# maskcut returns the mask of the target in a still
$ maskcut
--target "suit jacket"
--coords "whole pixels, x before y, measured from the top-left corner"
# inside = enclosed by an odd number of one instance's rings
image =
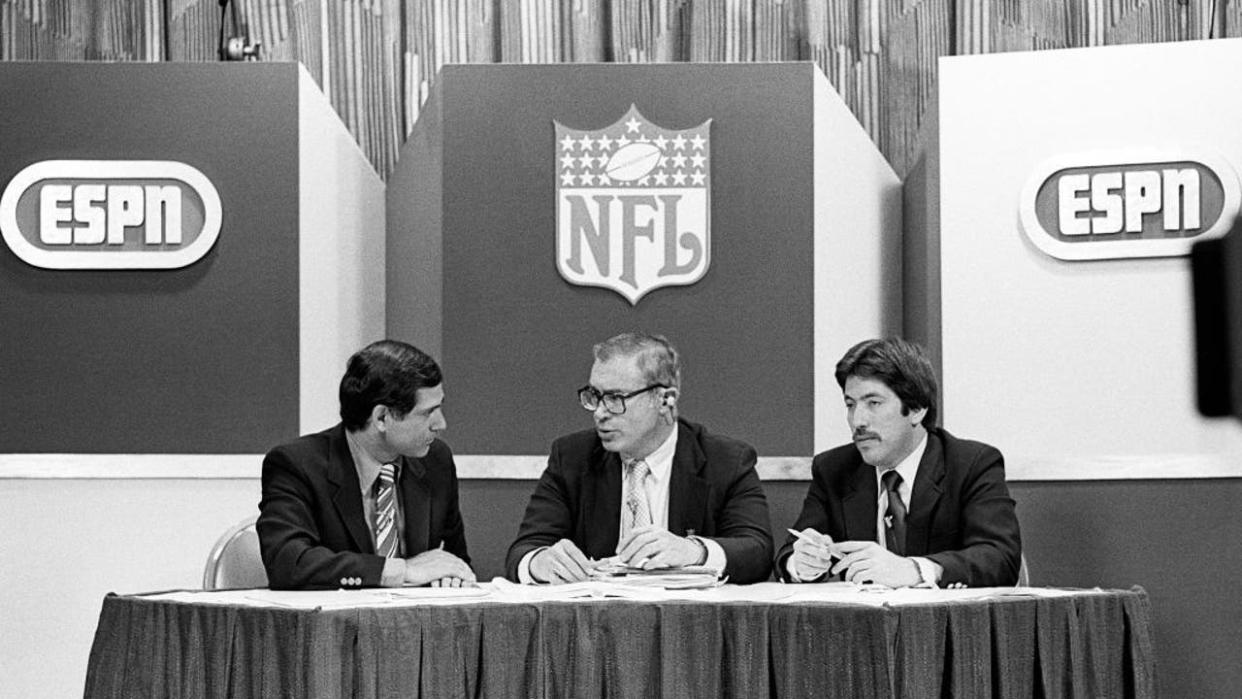
[[[756,451],[746,443],[712,434],[696,423],[681,420],[671,469],[668,506],[668,529],[681,537],[691,533],[719,542],[727,557],[725,573],[735,584],[766,580],[770,573],[772,544],[767,503],[756,472]],[[508,553],[506,569],[509,578],[516,581],[519,562],[529,552],[568,537],[589,557],[600,558],[614,555],[619,536],[622,490],[622,463],[618,454],[605,450],[593,428],[557,439],[552,445],[547,466],[531,498],[517,536]]]
[[[927,445],[916,476],[907,513],[906,555],[926,557],[943,566],[942,585],[959,582],[971,586],[996,586],[1016,584],[1020,566],[1021,544],[1015,505],[1005,482],[1003,458],[999,450],[983,443],[956,438],[940,428],[929,430]],[[877,541],[878,488],[875,467],[865,463],[856,447],[850,443],[815,456],[812,466],[812,478],[801,514],[793,528],[799,532],[808,527],[829,535],[836,541],[854,540]],[[779,576],[788,577],[786,562],[793,551],[794,537],[790,536],[778,552],[776,563]]]
[[[385,559],[376,555],[363,508],[361,487],[342,424],[274,448],[265,456],[262,469],[262,496],[257,531],[270,586],[274,589],[325,588],[378,586]],[[443,441],[435,440],[425,458],[402,457],[398,479],[404,523],[404,550],[406,558],[439,546],[442,541],[446,550],[469,562],[458,500],[458,484],[451,450]]]

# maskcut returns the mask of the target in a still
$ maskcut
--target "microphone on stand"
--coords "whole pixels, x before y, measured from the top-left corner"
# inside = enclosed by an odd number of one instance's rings
[[[218,45],[218,56],[220,61],[256,61],[260,59],[261,44],[257,42],[251,43],[248,36],[240,33],[236,2],[232,3],[232,30],[234,35],[225,38],[225,16],[228,11],[229,0],[218,0],[221,10],[220,25]]]

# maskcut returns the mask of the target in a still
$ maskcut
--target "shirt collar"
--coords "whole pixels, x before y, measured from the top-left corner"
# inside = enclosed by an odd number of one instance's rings
[[[644,458],[650,471],[651,477],[657,481],[663,482],[667,479],[672,467],[672,463],[677,441],[679,428],[675,421],[673,427],[667,438],[650,454]]]
[[[895,469],[902,479],[900,488],[906,493],[911,493],[921,460],[926,448],[928,439],[926,430],[914,450],[897,465]],[[876,469],[878,479],[883,476],[883,471]]]
[[[350,453],[353,459],[361,490],[364,496],[370,494],[378,477],[382,464],[368,453],[352,432],[346,429],[345,434]],[[399,461],[393,464],[399,473]]]

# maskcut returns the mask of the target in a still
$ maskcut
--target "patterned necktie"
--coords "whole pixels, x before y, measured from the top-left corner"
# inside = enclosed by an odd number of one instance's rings
[[[376,554],[387,558],[396,556],[398,549],[398,533],[396,525],[397,510],[396,505],[396,485],[395,480],[396,470],[394,464],[383,464],[377,481],[378,485],[375,516]]]
[[[888,505],[885,516],[886,544],[889,551],[901,556],[905,556],[906,522],[906,508],[901,499],[898,489],[902,481],[901,476],[894,470],[889,470],[882,475],[882,483],[887,495]]]
[[[626,471],[623,526],[620,534],[623,541],[634,529],[648,525],[652,522],[650,513],[645,484],[651,470],[645,460],[640,459],[625,463]]]

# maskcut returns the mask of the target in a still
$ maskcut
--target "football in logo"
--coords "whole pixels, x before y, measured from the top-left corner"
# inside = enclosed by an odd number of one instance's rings
[[[645,295],[660,287],[695,284],[706,273],[710,261],[711,119],[687,129],[666,128],[648,121],[633,104],[616,122],[598,129],[577,130],[555,121],[557,230],[556,263],[560,275],[572,285],[608,288],[635,304]]]
[[[652,172],[660,163],[663,158],[662,149],[651,143],[641,142],[628,144],[616,150],[609,158],[604,171],[612,180],[631,182],[638,180]]]

